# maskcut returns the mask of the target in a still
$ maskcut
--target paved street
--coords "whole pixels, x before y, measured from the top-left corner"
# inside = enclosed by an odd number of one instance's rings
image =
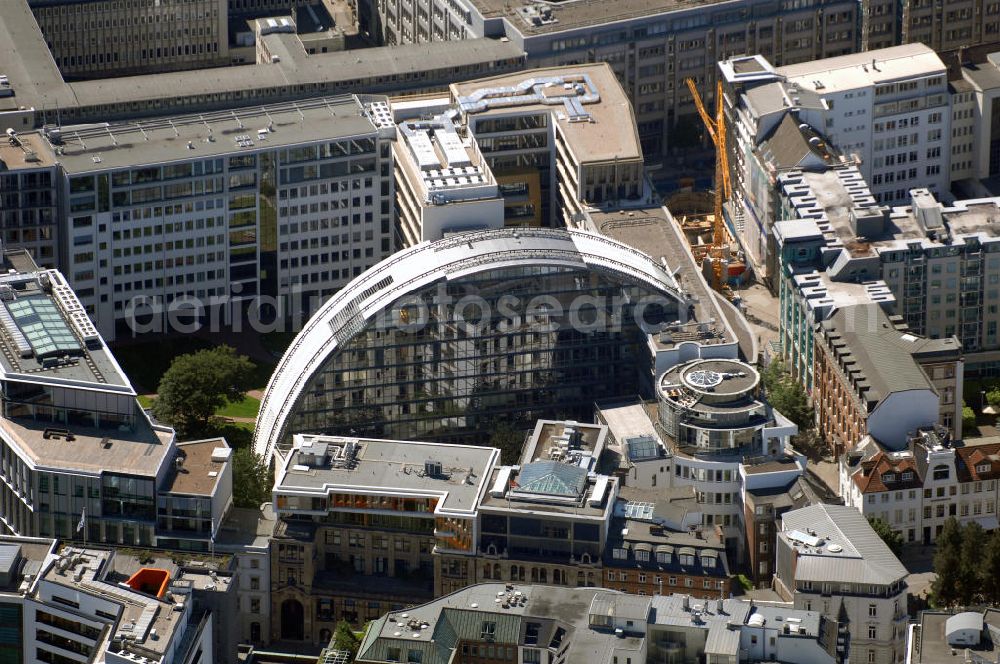
[[[907,580],[910,587],[909,592],[913,595],[919,597],[926,597],[930,587],[936,577],[933,568],[933,557],[935,549],[933,546],[916,545],[905,545],[899,559],[910,573]]]

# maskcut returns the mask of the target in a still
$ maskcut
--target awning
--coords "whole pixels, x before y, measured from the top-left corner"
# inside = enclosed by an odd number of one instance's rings
[[[1000,525],[1000,524],[996,515],[987,515],[989,516],[978,517],[974,519],[984,530],[989,531],[997,529]]]

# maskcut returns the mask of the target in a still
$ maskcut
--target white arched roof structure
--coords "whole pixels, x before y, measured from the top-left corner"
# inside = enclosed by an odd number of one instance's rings
[[[396,253],[360,275],[327,301],[310,319],[283,355],[265,390],[254,434],[254,450],[270,463],[277,442],[283,437],[285,424],[304,387],[329,356],[363,330],[369,320],[404,296],[441,280],[449,280],[488,270],[534,264],[588,269],[622,276],[675,296],[680,303],[686,302],[674,278],[646,254],[602,235],[576,230],[535,229],[504,229],[465,233],[434,242],[425,242]]]

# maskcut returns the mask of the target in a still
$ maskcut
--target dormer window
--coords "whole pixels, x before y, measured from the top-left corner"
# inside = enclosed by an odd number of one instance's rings
[[[887,484],[895,482],[895,474],[890,472],[891,473],[883,473],[882,478],[883,483]]]
[[[637,549],[635,553],[636,560],[639,562],[649,562],[649,552],[644,550]]]
[[[991,465],[987,463],[988,464],[981,464],[976,466],[976,471],[980,473],[988,473],[991,469]]]
[[[911,481],[913,478],[913,472],[911,471],[906,471],[901,474],[902,481]]]
[[[628,556],[626,548],[618,547],[613,550],[613,558],[617,560],[626,560]]]

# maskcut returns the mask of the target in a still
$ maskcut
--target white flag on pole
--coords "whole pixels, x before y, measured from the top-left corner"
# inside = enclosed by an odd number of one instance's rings
[[[84,528],[86,523],[86,519],[85,506],[82,508],[80,521],[78,523],[76,530],[77,533],[81,532]]]

